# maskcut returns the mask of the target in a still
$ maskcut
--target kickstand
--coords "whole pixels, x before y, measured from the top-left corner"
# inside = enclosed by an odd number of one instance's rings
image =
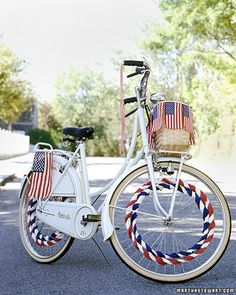
[[[96,238],[92,238],[92,239],[95,243],[98,248],[104,257],[107,262],[109,266],[112,266],[110,262],[104,253],[99,245],[95,239]]]

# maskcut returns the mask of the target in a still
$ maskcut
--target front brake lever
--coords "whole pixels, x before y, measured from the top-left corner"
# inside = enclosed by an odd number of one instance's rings
[[[126,118],[138,110],[138,108],[136,108],[126,114],[125,115]]]

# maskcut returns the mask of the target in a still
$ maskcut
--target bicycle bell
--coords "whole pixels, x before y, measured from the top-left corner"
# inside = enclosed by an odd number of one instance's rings
[[[166,99],[165,94],[161,93],[155,93],[151,95],[150,100],[153,104],[157,104],[158,102],[163,101]]]

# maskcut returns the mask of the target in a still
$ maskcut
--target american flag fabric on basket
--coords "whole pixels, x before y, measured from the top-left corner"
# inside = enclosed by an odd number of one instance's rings
[[[36,152],[34,158],[33,162],[32,173],[30,179],[30,184],[27,196],[33,197],[37,199],[45,199],[50,195],[52,184],[52,172],[53,156],[52,152],[38,151],[40,152]]]
[[[178,102],[166,102],[164,106],[165,124],[168,129],[183,129],[184,122],[183,121],[183,104],[182,104]]]
[[[164,101],[158,103],[153,110],[150,118],[150,122],[148,130],[149,143],[153,142],[152,141],[152,135],[161,128],[164,124],[166,128],[171,129],[184,129],[189,132],[190,136],[189,137],[189,142],[191,145],[195,143],[194,139],[193,122],[193,117],[192,112],[189,106],[183,103],[174,101]]]
[[[150,117],[150,120],[148,128],[148,142],[151,143],[152,143],[152,137],[154,132],[160,129],[162,125],[162,121],[163,107],[164,106],[162,102],[160,102],[153,108],[152,113]]]

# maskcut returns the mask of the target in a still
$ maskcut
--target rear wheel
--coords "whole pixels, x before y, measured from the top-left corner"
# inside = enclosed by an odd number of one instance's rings
[[[137,169],[127,176],[116,189],[111,199],[110,206],[110,217],[114,226],[114,232],[111,238],[111,242],[117,254],[131,269],[147,278],[159,281],[172,282],[178,282],[188,280],[201,275],[206,272],[216,264],[224,253],[230,238],[231,220],[228,206],[224,196],[218,187],[207,175],[192,167],[184,165],[182,170],[180,182],[177,191],[173,214],[173,218],[169,219],[163,217],[160,213],[156,211],[153,203],[152,190],[146,165]],[[175,188],[175,180],[180,164],[176,162],[161,162],[159,168],[155,171],[157,182],[158,198],[164,209],[168,212],[171,197]]]
[[[26,193],[28,188],[28,183],[26,183],[23,188],[21,193],[21,197],[19,209],[19,226],[20,236],[24,247],[27,252],[32,258],[38,262],[43,263],[50,263],[55,261],[64,256],[71,246],[74,240],[74,238],[66,234],[59,232],[54,228],[42,222],[41,220],[37,219],[36,213],[37,201],[36,199],[28,197]],[[53,198],[49,200],[58,201],[73,202],[73,198],[51,197]]]

